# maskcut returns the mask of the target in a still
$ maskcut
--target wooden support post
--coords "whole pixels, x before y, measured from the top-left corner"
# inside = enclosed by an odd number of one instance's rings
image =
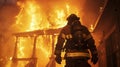
[[[55,59],[54,55],[54,51],[55,39],[55,35],[52,35],[52,56],[51,56],[53,60],[53,65],[51,66],[56,67]]]
[[[55,35],[52,35],[52,51],[51,55],[50,60],[46,66],[47,67],[56,67],[55,59],[54,54],[54,49],[55,39]]]
[[[12,63],[11,67],[17,67],[18,62],[16,58],[17,58],[17,45],[18,47],[17,43],[18,45],[18,40],[19,40],[17,36],[16,35],[16,40],[15,45],[13,57],[12,59]]]

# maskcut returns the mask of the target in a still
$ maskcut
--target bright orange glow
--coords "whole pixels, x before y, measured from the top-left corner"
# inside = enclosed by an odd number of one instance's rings
[[[16,16],[17,18],[16,24],[17,24],[23,27],[25,29],[19,29],[22,31],[28,31],[40,29],[40,25],[39,27],[41,20],[42,22],[42,15],[40,13],[40,9],[39,5],[38,5],[33,1],[26,1],[26,3],[20,4],[18,1],[18,5],[20,5],[21,9],[18,15]]]
[[[64,8],[60,6],[51,6],[50,8],[53,8],[49,10],[51,10],[52,11],[47,12],[45,9],[45,11],[41,9],[44,8],[33,0],[29,0],[31,1],[26,1],[25,3],[17,2],[17,3],[20,7],[21,9],[19,13],[16,17],[17,18],[16,22],[17,28],[18,26],[19,31],[29,31],[41,29],[57,28],[59,28],[65,26],[67,23],[66,18],[69,14],[74,13],[78,15],[79,13],[78,8],[72,6],[71,7],[69,3],[66,3],[64,7]],[[49,6],[48,8],[49,9]]]
[[[16,17],[17,18],[16,22],[16,26],[18,30],[18,32],[22,32],[38,30],[55,29],[60,28],[66,25],[67,23],[66,18],[69,14],[74,13],[78,15],[79,13],[79,12],[78,8],[72,7],[72,5],[68,3],[64,4],[63,3],[64,7],[62,7],[58,5],[55,5],[47,8],[51,11],[45,12],[48,10],[42,10],[43,6],[42,6],[34,1],[35,0],[27,0],[23,3],[21,2],[17,2],[18,6],[19,5],[21,9],[19,13]],[[37,63],[37,67],[45,67],[48,62],[49,62],[52,50],[51,51],[52,47],[51,46],[53,41],[52,36],[52,35],[41,35],[37,38],[36,47],[36,51]],[[30,58],[32,54],[33,42],[33,38],[30,37],[26,38],[28,37],[24,38],[26,37],[20,37],[19,40],[17,52],[17,57],[20,58]],[[20,67],[24,67],[25,64],[29,62],[24,62],[26,63],[19,62],[17,66]],[[61,65],[57,65],[57,67],[64,67],[65,62],[63,61]],[[56,38],[54,40],[55,44],[57,40],[57,35]],[[56,34],[52,34],[54,35]],[[7,67],[9,67],[8,65]],[[52,9],[49,9],[50,8]]]
[[[70,8],[69,4],[66,4],[66,8],[68,13],[69,13]]]
[[[90,27],[90,31],[92,32],[94,30],[94,26],[92,24]]]
[[[33,45],[32,46],[33,42],[33,39],[28,37],[29,38],[20,37],[19,40],[18,44],[17,48],[18,46],[17,53],[17,57],[20,58],[30,58],[31,57]],[[29,49],[28,50],[28,48],[29,48]]]

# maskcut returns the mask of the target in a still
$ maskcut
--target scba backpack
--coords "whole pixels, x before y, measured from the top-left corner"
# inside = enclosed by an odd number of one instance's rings
[[[73,45],[70,45],[74,48],[76,48],[80,49],[86,46],[85,43],[84,39],[85,41],[84,37],[85,33],[84,31],[86,30],[84,26],[82,25],[81,24],[79,20],[76,20],[76,22],[75,20],[71,26],[71,27],[72,40],[71,40],[73,43]]]

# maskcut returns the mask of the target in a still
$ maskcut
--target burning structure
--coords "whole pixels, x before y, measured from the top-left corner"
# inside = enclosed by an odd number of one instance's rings
[[[53,59],[54,45],[55,44],[57,40],[57,36],[60,31],[62,27],[66,25],[66,18],[69,14],[74,13],[80,16],[82,22],[83,21],[84,13],[82,10],[83,10],[82,6],[83,7],[86,1],[86,0],[79,2],[81,0],[75,0],[75,2],[67,0],[58,1],[52,0],[49,1],[45,0],[18,0],[17,2],[16,0],[17,9],[19,10],[17,14],[13,20],[10,26],[9,25],[9,30],[10,32],[5,35],[7,35],[13,38],[12,41],[8,42],[12,48],[11,52],[12,51],[10,56],[9,57],[10,62],[6,62],[5,65],[5,67],[29,67],[29,65],[33,67],[50,67],[50,64],[54,65],[57,67],[62,67],[64,66],[64,62],[63,61],[63,65],[55,65],[55,63]],[[85,23],[85,22],[81,24],[87,24],[86,26],[91,27],[92,27],[91,29],[93,29],[93,26],[92,23]],[[94,19],[92,19],[92,22],[94,22]],[[11,44],[15,44],[13,45],[15,46],[11,46]],[[0,59],[0,61],[3,61],[3,59]],[[91,16],[94,18],[92,15]],[[53,61],[52,63],[50,62]],[[11,19],[7,19],[9,20]],[[89,18],[88,20],[90,20]],[[10,21],[6,21],[8,22]],[[8,52],[7,54],[9,54]],[[14,40],[14,43],[13,42]],[[50,58],[52,59],[49,59]]]
[[[54,49],[55,39],[57,35],[61,29],[51,29],[47,30],[40,30],[29,32],[25,32],[13,34],[16,36],[16,42],[14,52],[13,59],[13,63],[15,61],[16,64],[18,61],[28,61],[27,66],[25,67],[36,67],[37,63],[37,60],[38,62],[40,58],[44,58],[42,56],[39,58],[36,56],[39,55],[39,51],[37,52],[36,50],[40,49],[40,51],[45,52],[46,57],[43,59],[50,57],[49,53],[51,53],[51,58],[47,65],[45,66],[48,67],[52,67],[50,65],[54,66],[55,67],[54,55],[53,51],[54,53]],[[31,45],[31,42],[28,46],[32,46],[31,56],[29,53],[27,53],[30,55],[28,59],[27,57],[25,58],[17,58],[20,56],[21,57],[23,55],[24,56],[28,55],[27,54],[26,52],[25,55],[23,53],[25,50],[24,51],[25,47],[24,45],[29,43],[21,44],[19,43],[21,42],[20,39],[22,39],[23,41],[24,38],[29,40],[30,42],[32,38],[33,39],[33,43]],[[42,40],[43,41],[44,41],[45,37],[48,42],[46,44],[48,45],[48,44],[52,46],[50,47],[52,50],[52,52],[49,48],[49,50],[45,49],[42,44],[45,44],[44,42],[42,43],[41,41],[40,44],[38,42]],[[22,64],[16,66],[18,66],[22,67],[20,65]],[[26,50],[29,50],[27,48],[29,47],[27,47]],[[20,47],[18,46],[23,45]],[[22,50],[23,52],[21,52]],[[19,50],[21,51],[18,51]]]
[[[31,67],[29,66],[36,67],[40,67],[38,66],[45,67],[50,67],[50,66],[51,61],[53,61],[48,58],[53,57],[54,45],[56,42],[57,35],[61,29],[62,27],[66,25],[66,18],[69,14],[74,13],[79,14],[79,10],[76,6],[72,5],[67,1],[63,2],[59,1],[60,2],[52,1],[47,3],[49,4],[45,4],[46,2],[38,0],[23,0],[25,1],[20,0],[16,2],[18,3],[17,4],[19,11],[16,16],[16,21],[10,27],[10,28],[13,32],[9,34],[13,34],[11,35],[16,37],[12,40],[15,42],[13,47],[13,53],[9,59],[13,61],[9,62],[8,61],[5,65],[5,67]],[[55,63],[55,62],[51,62],[53,63]],[[53,64],[52,65],[53,67]]]
[[[69,4],[66,3],[64,6],[66,7],[62,9],[61,7],[59,10],[59,6],[53,7],[52,7],[48,9],[46,7],[40,7],[40,6],[36,1],[32,0],[28,1],[29,0],[23,1],[18,1],[17,3],[19,7],[20,5],[20,11],[18,15],[16,16],[17,20],[16,19],[16,23],[15,27],[20,30],[16,32],[24,32],[22,33],[13,34],[16,36],[16,43],[14,51],[13,60],[14,62],[15,60],[15,64],[12,65],[18,67],[24,67],[27,63],[27,66],[25,67],[30,67],[30,66],[34,67],[38,67],[40,66],[44,67],[46,66],[51,67],[49,63],[48,64],[45,62],[49,62],[49,57],[53,57],[51,59],[54,59],[53,56],[54,46],[56,39],[57,36],[56,36],[59,32],[61,30],[57,29],[60,28],[66,24],[66,19],[65,17],[70,14],[70,8]],[[25,62],[17,62],[21,60],[22,61],[28,60],[27,61],[25,65]],[[45,8],[48,10],[45,12],[41,9],[45,9]],[[79,13],[76,11],[75,9],[75,13]],[[51,66],[55,66],[55,64],[54,60],[54,65]],[[28,40],[26,38],[27,36]],[[52,9],[51,11],[49,10]],[[38,31],[33,31],[36,30]],[[28,32],[31,31],[33,32]],[[34,45],[29,45],[32,44]],[[46,14],[47,12],[47,16]],[[41,62],[42,60],[42,64]],[[34,40],[31,40],[32,39]],[[46,42],[47,41],[49,42]],[[28,47],[29,46],[31,47]],[[28,50],[29,49],[31,50]],[[28,52],[29,51],[31,52]],[[51,60],[50,61],[51,63]]]

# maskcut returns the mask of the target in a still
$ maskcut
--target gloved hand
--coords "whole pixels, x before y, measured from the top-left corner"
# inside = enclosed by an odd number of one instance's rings
[[[56,54],[55,61],[59,64],[61,64],[62,59],[61,56],[57,56]]]
[[[93,55],[91,59],[91,62],[94,64],[96,64],[98,60],[98,56],[94,55],[96,56]]]

